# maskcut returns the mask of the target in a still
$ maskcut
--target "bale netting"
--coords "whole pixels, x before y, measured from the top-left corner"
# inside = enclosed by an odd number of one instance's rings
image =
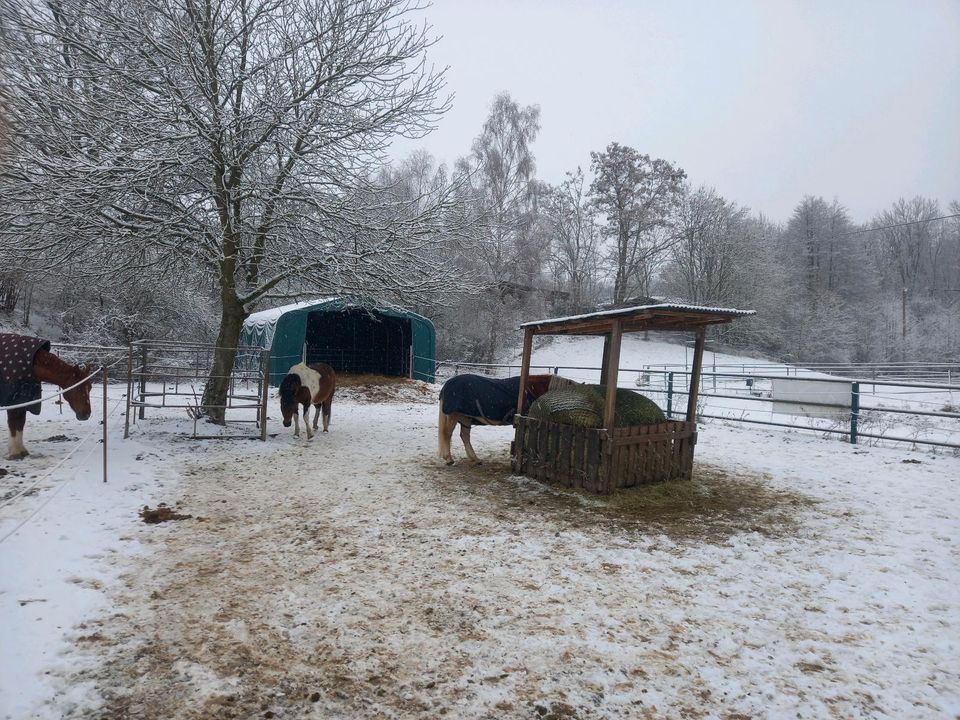
[[[600,428],[603,422],[606,387],[602,385],[573,384],[547,392],[531,404],[527,414],[533,418],[586,428]],[[623,427],[652,425],[666,422],[666,417],[660,408],[650,399],[640,394],[627,389],[619,388],[616,394],[616,404],[614,416],[614,427]]]

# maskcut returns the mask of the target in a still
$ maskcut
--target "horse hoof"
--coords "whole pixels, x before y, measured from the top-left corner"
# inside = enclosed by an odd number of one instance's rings
[[[25,450],[21,451],[23,452],[8,455],[7,460],[20,460],[24,459],[29,456],[29,452]]]
[[[451,466],[454,464],[454,460],[452,459],[448,459],[450,460],[446,460],[445,463],[447,466]]]

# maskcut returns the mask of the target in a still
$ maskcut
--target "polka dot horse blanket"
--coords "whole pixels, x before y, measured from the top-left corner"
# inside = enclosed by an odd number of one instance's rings
[[[16,405],[34,400],[39,400],[41,396],[41,384],[32,376],[32,367],[36,354],[41,350],[50,350],[50,342],[36,337],[12,334],[0,334],[0,406]],[[41,404],[37,403],[26,408],[33,414],[40,414]]]
[[[508,424],[513,420],[516,410],[520,379],[519,377],[499,379],[469,374],[462,374],[449,379],[444,385],[441,391],[441,407],[444,414],[459,413],[468,417],[499,424]],[[528,403],[531,396],[528,389]]]

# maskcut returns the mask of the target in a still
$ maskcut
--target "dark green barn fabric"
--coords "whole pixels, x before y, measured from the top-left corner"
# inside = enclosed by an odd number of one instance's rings
[[[528,412],[530,417],[583,427],[598,428],[602,426],[606,393],[606,386],[582,384],[566,386],[546,393],[533,402]],[[617,392],[614,422],[616,427],[657,424],[667,421],[661,409],[649,398],[627,389],[618,388]]]

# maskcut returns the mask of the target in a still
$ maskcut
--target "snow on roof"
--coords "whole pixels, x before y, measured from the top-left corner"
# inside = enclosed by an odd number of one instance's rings
[[[337,299],[336,295],[330,297],[313,299],[299,302],[251,313],[245,323],[257,324],[274,322],[282,315],[292,311],[304,309],[329,302]]]
[[[683,313],[699,313],[737,317],[754,315],[756,311],[672,303],[659,303],[661,304],[643,305],[609,310],[572,316],[545,319],[523,323],[521,327],[533,327],[545,324],[554,324],[585,320],[600,320],[654,311],[663,311]]]

